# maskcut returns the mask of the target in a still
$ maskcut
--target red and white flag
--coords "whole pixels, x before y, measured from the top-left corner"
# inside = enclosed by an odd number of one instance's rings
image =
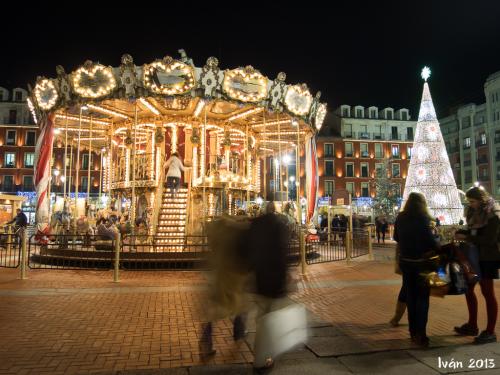
[[[308,135],[305,142],[305,163],[306,183],[307,205],[307,224],[311,221],[314,216],[317,207],[318,185],[318,164],[316,148],[316,144],[314,136]]]
[[[50,166],[52,154],[54,131],[54,113],[49,113],[41,118],[40,125],[40,134],[38,138],[35,150],[35,165],[34,176],[37,201],[35,217],[35,221],[37,225],[37,239],[40,240],[50,234],[49,217],[49,209],[50,199],[49,195],[50,173]]]

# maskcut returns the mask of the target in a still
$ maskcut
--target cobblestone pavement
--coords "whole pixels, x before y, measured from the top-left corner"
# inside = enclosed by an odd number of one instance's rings
[[[198,341],[205,304],[207,277],[203,272],[121,272],[121,283],[112,283],[112,272],[100,271],[33,270],[28,272],[28,280],[18,280],[19,270],[0,269],[0,374],[144,374],[251,373],[254,326],[250,322],[248,340],[234,343],[231,333],[231,321],[219,321],[214,328],[216,355],[209,363],[201,363],[198,351]],[[306,346],[286,355],[279,360],[273,373],[300,374],[349,373],[384,374],[389,373],[434,374],[449,371],[439,367],[438,358],[462,360],[465,366],[470,359],[492,359],[497,367],[480,373],[500,374],[500,345],[494,344],[479,347],[467,345],[472,340],[452,335],[452,327],[466,321],[467,311],[463,296],[448,296],[444,299],[432,298],[428,331],[433,348],[427,351],[413,350],[408,339],[406,316],[398,329],[388,325],[401,283],[401,278],[393,273],[391,245],[377,247],[374,262],[364,257],[348,263],[344,262],[318,264],[308,267],[305,277],[296,274],[297,291],[290,296],[295,301],[304,303],[310,312],[310,338]],[[479,317],[482,329],[486,321],[484,303],[479,295]]]

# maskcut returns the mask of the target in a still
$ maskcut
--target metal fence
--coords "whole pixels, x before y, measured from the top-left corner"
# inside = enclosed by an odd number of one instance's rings
[[[120,263],[122,268],[131,270],[166,269],[201,269],[206,267],[209,250],[206,236],[181,236],[173,237],[142,235],[127,235],[122,239],[120,253]]]
[[[13,233],[12,229],[7,229],[4,233],[0,234],[0,267],[5,268],[15,268],[19,267],[20,263],[21,253],[21,240],[20,233]]]
[[[352,238],[352,243],[351,258],[354,258],[369,254],[369,241],[371,240],[369,237],[369,231],[363,228],[358,229],[353,229]]]
[[[50,236],[47,244],[41,244],[36,241],[34,235],[30,236],[28,242],[28,264],[30,268],[76,269],[111,269],[114,256],[114,251],[115,241],[102,238],[101,236],[91,235],[58,234]]]
[[[344,260],[347,256],[346,245],[346,232],[339,230],[331,230],[330,234],[321,234],[319,241],[306,241],[306,260],[307,264],[311,264],[329,262]]]
[[[126,235],[117,241],[111,240],[95,235],[83,235],[63,234],[50,236],[47,243],[41,244],[36,241],[34,235],[30,236],[27,242],[27,255],[29,269],[106,269],[143,270],[176,269],[203,269],[208,267],[208,259],[210,253],[207,236],[184,236],[180,237],[141,235]],[[318,241],[308,238],[305,242],[305,256],[307,264],[330,262],[354,258],[369,254],[369,232],[364,229],[356,229],[352,234],[352,242],[348,243],[349,232],[333,231],[328,235],[322,235]],[[20,265],[21,253],[20,238],[14,235],[8,236],[0,235],[0,267],[16,267]],[[299,265],[301,261],[300,240],[300,229],[298,227],[291,231],[288,246],[287,260],[290,267]]]

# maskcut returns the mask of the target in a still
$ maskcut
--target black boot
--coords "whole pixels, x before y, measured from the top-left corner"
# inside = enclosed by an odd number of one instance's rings
[[[237,315],[234,320],[233,323],[233,335],[234,341],[240,340],[246,336],[246,331],[244,315]]]
[[[204,325],[201,338],[199,344],[200,355],[202,358],[206,358],[210,356],[212,356],[216,354],[216,350],[213,349],[212,328],[212,323],[210,322]]]

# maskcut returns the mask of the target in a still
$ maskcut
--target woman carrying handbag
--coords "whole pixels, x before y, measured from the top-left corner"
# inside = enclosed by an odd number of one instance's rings
[[[403,274],[403,285],[405,286],[410,336],[415,345],[428,348],[429,340],[426,334],[426,328],[428,317],[430,290],[429,286],[422,278],[421,274],[426,271],[426,266],[428,262],[428,253],[439,249],[439,245],[435,238],[431,229],[431,217],[428,211],[425,199],[422,194],[413,192],[409,195],[403,210],[398,216],[395,223],[394,239],[400,248],[400,267]]]
[[[487,311],[487,328],[479,334],[477,319],[478,302],[474,291],[476,283],[470,285],[466,296],[466,300],[469,313],[469,321],[461,326],[454,328],[455,332],[461,335],[476,336],[473,343],[482,344],[497,341],[495,330],[498,312],[498,307],[494,289],[493,280],[499,278],[500,258],[500,252],[498,246],[498,241],[500,233],[500,209],[495,202],[483,188],[474,187],[465,192],[469,205],[465,213],[468,229],[465,233],[463,231],[455,234],[455,239],[465,241],[476,246],[479,252],[480,284],[481,291],[485,299]]]

